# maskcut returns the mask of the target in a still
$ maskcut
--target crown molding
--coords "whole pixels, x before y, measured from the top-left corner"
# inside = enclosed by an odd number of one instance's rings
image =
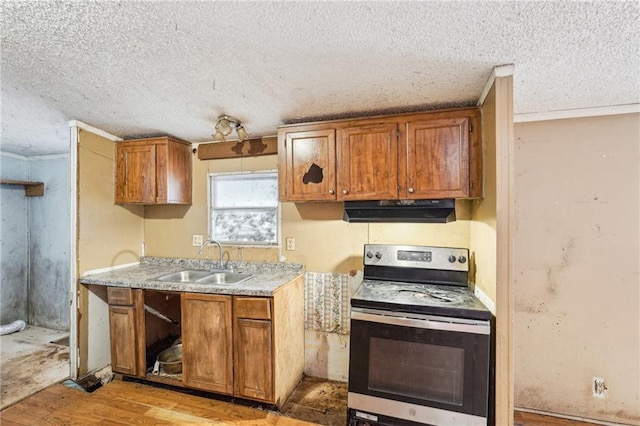
[[[590,117],[636,113],[640,113],[640,104],[625,104],[627,105],[608,106],[587,108],[563,110],[552,111],[533,113],[514,114],[514,123],[541,121],[564,119]]]

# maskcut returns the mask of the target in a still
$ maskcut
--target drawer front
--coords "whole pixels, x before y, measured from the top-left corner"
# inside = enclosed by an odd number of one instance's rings
[[[113,305],[133,305],[133,290],[129,288],[108,287],[107,292],[108,300],[108,304]]]
[[[247,297],[234,297],[234,316],[237,318],[260,319],[271,320],[271,298]]]

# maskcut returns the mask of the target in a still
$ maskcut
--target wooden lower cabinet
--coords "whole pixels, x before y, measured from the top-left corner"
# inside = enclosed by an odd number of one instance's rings
[[[182,324],[183,382],[186,386],[226,394],[233,394],[232,313],[232,301],[231,296],[204,294],[183,293],[181,297]]]
[[[109,317],[111,344],[111,356],[112,370],[118,373],[130,375],[137,375],[136,358],[135,308],[132,306],[109,306]]]
[[[234,332],[235,356],[234,371],[235,375],[234,384],[234,392],[237,396],[271,401],[273,397],[273,373],[272,364],[273,360],[272,341],[272,321],[237,318],[235,324]]]
[[[140,330],[144,321],[143,316],[144,306],[141,290],[134,290],[127,288],[115,288],[109,287],[107,293],[109,308],[109,318],[111,349],[111,356],[112,370],[117,373],[140,377],[144,375],[144,340],[139,337],[144,335]]]
[[[234,370],[235,374],[234,383],[234,391],[236,395],[249,398],[273,401],[273,355],[272,298],[247,297],[237,296],[234,300]]]
[[[237,296],[214,294],[153,291],[108,287],[108,294],[112,363],[112,370],[117,373],[144,378],[146,380],[256,400],[282,407],[302,376],[304,364],[303,276],[300,276],[277,289],[272,297]],[[175,326],[182,339],[182,375],[165,376],[152,374],[151,369],[157,355],[148,355],[150,349],[161,338],[173,333]],[[173,320],[179,310],[180,325],[171,324],[144,310],[147,303]]]

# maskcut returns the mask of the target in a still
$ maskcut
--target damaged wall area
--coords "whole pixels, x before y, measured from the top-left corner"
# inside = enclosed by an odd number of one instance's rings
[[[28,201],[25,195],[24,188],[16,185],[0,185],[1,209],[0,258],[1,262],[0,271],[1,296],[0,301],[0,324],[8,324],[16,320],[22,320],[27,321],[27,298],[29,258],[28,253]],[[14,180],[28,180],[29,167],[28,161],[9,156],[1,155],[0,160],[2,178]]]
[[[43,197],[30,197],[30,227],[29,250],[30,254],[29,295],[29,324],[59,330],[69,330],[70,262],[70,194],[69,155],[58,157],[44,157],[30,161],[30,180],[45,182],[46,191]]]
[[[2,290],[1,323],[5,324],[20,319],[31,325],[58,330],[69,330],[69,325],[70,253],[69,155],[34,157],[23,157],[2,155],[2,177],[7,179],[45,182],[44,196],[26,197],[24,187],[17,185],[2,185]]]
[[[640,250],[639,246],[640,164],[639,160],[640,114],[621,115],[524,123],[515,125],[515,233],[514,260],[515,282],[514,328],[515,376],[515,406],[595,420],[640,425],[640,288],[638,284]],[[602,378],[608,391],[603,395],[594,395],[594,378]]]

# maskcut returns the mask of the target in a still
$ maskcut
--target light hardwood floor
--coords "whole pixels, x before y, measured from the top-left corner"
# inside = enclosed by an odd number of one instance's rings
[[[92,393],[88,393],[59,384],[50,387],[0,412],[0,422],[1,426],[22,425],[175,425],[205,424],[255,426],[270,425],[280,426],[333,424],[332,417],[328,417],[326,422],[319,417],[316,424],[283,416],[270,411],[261,410],[137,383],[114,380]],[[593,424],[520,412],[515,412],[515,426],[593,426]]]
[[[109,383],[92,393],[88,393],[59,384],[52,386],[0,412],[0,422],[1,426],[18,425],[176,425],[201,424],[236,425],[275,425],[279,426],[300,425],[312,425],[309,423],[281,416],[272,412],[260,410],[141,384],[116,380]]]

